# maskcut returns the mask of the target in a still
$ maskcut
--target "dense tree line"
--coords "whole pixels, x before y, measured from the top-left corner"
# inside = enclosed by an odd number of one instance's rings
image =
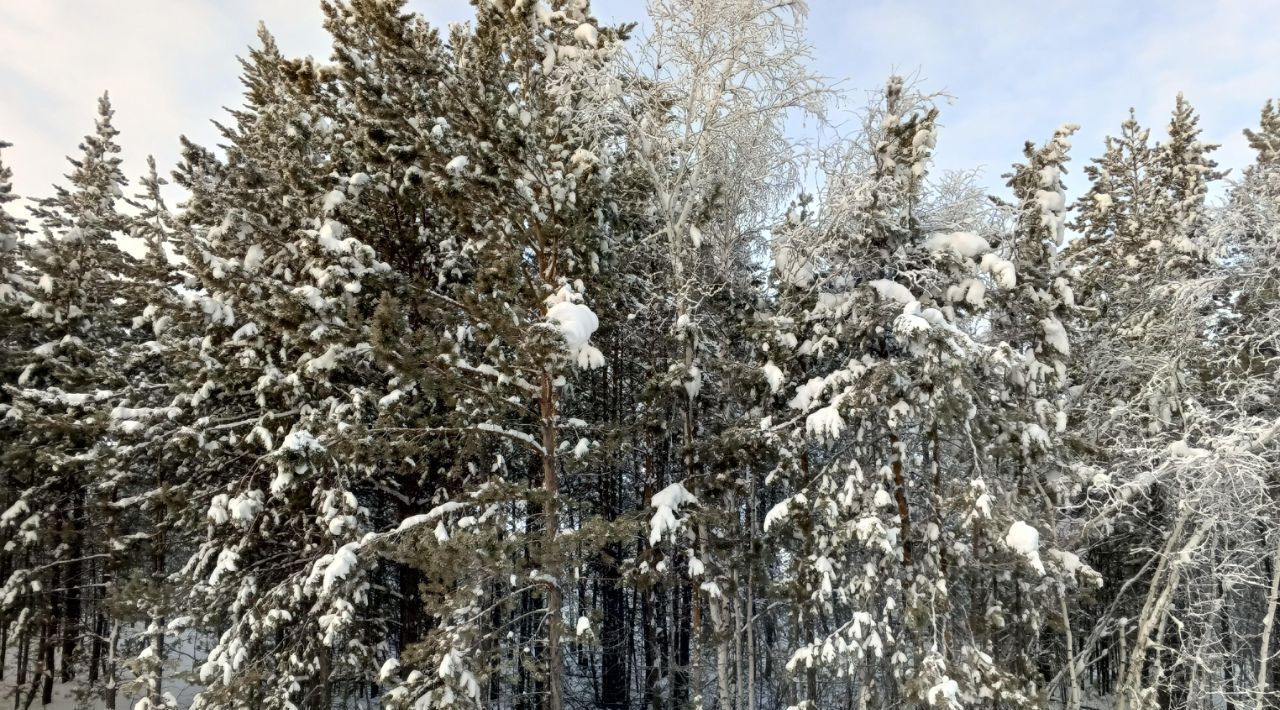
[[[996,196],[969,175],[932,171],[942,102],[896,76],[849,122],[842,94],[810,70],[800,7],[758,0],[655,0],[647,28],[600,25],[584,0],[478,0],[473,20],[441,32],[394,0],[324,0],[333,53],[327,62],[284,56],[264,28],[243,61],[244,103],[221,122],[215,149],[186,140],[169,191],[154,162],[134,187],[123,173],[107,94],[63,184],[19,215],[8,169],[0,171],[0,668],[17,709],[72,696],[88,706],[155,708],[792,708],[1280,708],[1280,524],[1280,111],[1269,101],[1247,139],[1258,155],[1211,206],[1210,185],[1225,178],[1182,95],[1158,140],[1130,114],[1066,199],[1073,124],[1026,143]],[[793,135],[798,117],[820,127],[820,148]]]

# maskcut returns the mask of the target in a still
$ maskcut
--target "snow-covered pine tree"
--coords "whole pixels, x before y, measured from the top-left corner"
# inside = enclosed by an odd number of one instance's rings
[[[1065,438],[1069,431],[1069,406],[1064,390],[1069,381],[1070,343],[1066,326],[1074,317],[1075,298],[1070,274],[1059,267],[1056,256],[1064,241],[1065,187],[1062,178],[1076,125],[1066,123],[1042,147],[1028,142],[1024,149],[1025,163],[1015,164],[1006,179],[1015,200],[1010,205],[1013,228],[1003,241],[1016,272],[1017,287],[1001,294],[990,316],[994,336],[1011,347],[1013,363],[1003,378],[987,385],[996,403],[990,419],[1004,432],[996,438],[995,461],[1003,490],[1016,496],[1013,503],[1043,538],[1041,560],[1050,573],[1040,584],[1021,576],[1013,597],[999,600],[1002,610],[1016,612],[1007,630],[996,631],[1017,646],[1023,646],[1039,666],[1046,661],[1062,669],[1046,680],[1049,693],[1060,692],[1064,707],[1079,708],[1085,691],[1081,668],[1075,661],[1079,644],[1073,632],[1071,613],[1079,593],[1089,594],[1103,579],[1065,546],[1068,528],[1060,522],[1060,514],[1082,487],[1070,470]],[[1047,633],[1051,628],[1061,631],[1061,637]]]
[[[34,287],[29,271],[21,260],[21,240],[30,233],[24,219],[11,213],[10,204],[18,199],[12,187],[12,171],[3,161],[3,151],[12,145],[0,140],[0,333],[0,383],[8,384],[14,382],[24,367],[20,364],[29,348],[36,345],[34,327],[37,322],[24,316],[30,298],[29,293]],[[7,391],[0,388],[0,421],[6,418],[10,399]],[[6,495],[0,502],[0,506],[7,507],[14,502]],[[8,567],[0,571],[0,577],[8,577]],[[14,486],[5,484],[6,491],[14,491]]]
[[[1150,222],[1149,213],[1156,208],[1155,194],[1158,188],[1150,175],[1154,158],[1149,141],[1151,132],[1138,123],[1134,111],[1130,109],[1129,116],[1121,125],[1119,135],[1106,137],[1104,154],[1092,160],[1083,170],[1090,180],[1090,189],[1073,205],[1079,216],[1072,226],[1086,236],[1089,243],[1104,241],[1134,252],[1144,244],[1143,231]]]
[[[264,28],[243,64],[246,102],[224,127],[225,159],[186,141],[176,180],[191,193],[172,229],[184,264],[184,310],[174,318],[197,321],[165,334],[164,353],[173,360],[171,405],[180,411],[177,430],[167,437],[165,457],[174,467],[155,483],[165,499],[186,501],[167,520],[168,544],[189,554],[178,575],[185,594],[169,626],[178,632],[188,625],[218,639],[198,671],[205,689],[195,700],[196,707],[322,707],[368,697],[383,650],[389,609],[368,604],[372,566],[352,552],[370,528],[370,509],[392,472],[365,443],[388,377],[374,365],[370,345],[373,315],[390,267],[345,226],[346,216],[361,195],[364,180],[337,170],[344,135],[320,109],[316,94],[328,76],[311,62],[286,60]]]
[[[829,221],[811,230],[816,235],[805,240],[795,228],[780,241],[779,274],[818,292],[810,311],[793,314],[784,302],[778,311],[800,324],[799,342],[782,332],[774,357],[789,351],[832,361],[794,386],[779,419],[776,448],[782,456],[768,480],[783,487],[784,498],[767,515],[763,525],[773,544],[785,544],[778,532],[797,526],[805,533],[794,535],[797,565],[785,577],[798,605],[789,623],[795,631],[795,652],[786,666],[804,680],[790,703],[799,707],[821,707],[822,675],[853,680],[859,693],[871,693],[873,684],[884,683],[883,692],[896,693],[904,675],[889,668],[920,661],[889,649],[906,630],[896,610],[904,606],[919,554],[915,541],[900,431],[887,432],[879,383],[892,384],[885,348],[899,349],[880,317],[879,302],[888,312],[917,301],[908,288],[889,279],[914,234],[914,205],[933,143],[933,123],[937,115],[928,98],[905,90],[901,79],[893,77],[880,102],[869,110],[851,157],[838,166],[849,171],[829,176],[820,214]],[[878,429],[875,436],[845,432],[846,421]],[[884,365],[874,383],[862,380],[876,365]],[[902,407],[890,413],[896,425]]]
[[[1274,469],[1280,442],[1280,413],[1277,409],[1276,359],[1280,354],[1280,323],[1277,319],[1276,295],[1280,276],[1277,259],[1280,249],[1280,230],[1276,230],[1277,202],[1280,198],[1280,172],[1274,147],[1280,145],[1280,122],[1271,100],[1263,108],[1259,129],[1244,132],[1257,155],[1254,164],[1245,169],[1243,180],[1233,186],[1226,208],[1219,213],[1216,227],[1219,253],[1231,254],[1247,276],[1237,291],[1235,278],[1224,282],[1230,285],[1217,329],[1228,334],[1221,349],[1230,381],[1236,384],[1226,397],[1235,429],[1248,444],[1218,448],[1257,455],[1256,465],[1236,469],[1252,474]],[[1227,613],[1230,622],[1223,624],[1224,649],[1247,658],[1251,651],[1235,640],[1238,634],[1254,632],[1259,638],[1257,656],[1252,659],[1254,685],[1245,691],[1243,682],[1235,681],[1238,672],[1225,678],[1229,690],[1234,683],[1249,695],[1254,707],[1264,707],[1280,692],[1280,665],[1274,661],[1277,634],[1274,628],[1277,606],[1280,602],[1280,541],[1274,537],[1275,524],[1254,523],[1259,544],[1252,549],[1241,539],[1242,568],[1261,573],[1261,581],[1267,591],[1265,601],[1238,588],[1228,590],[1246,598],[1234,600],[1242,614]],[[1256,520],[1270,512],[1274,521],[1276,498],[1272,490],[1254,513]],[[1262,621],[1257,627],[1258,615],[1254,610],[1262,611]],[[1223,670],[1234,670],[1229,660]],[[1245,556],[1252,556],[1256,562],[1249,564]]]
[[[185,501],[173,493],[174,475],[185,455],[167,444],[181,424],[182,410],[173,404],[175,394],[170,385],[182,379],[187,362],[189,339],[203,329],[203,314],[193,313],[180,289],[184,279],[169,255],[178,248],[173,239],[174,218],[161,195],[166,181],[158,175],[154,158],[148,157],[148,169],[130,203],[134,209],[129,217],[128,236],[143,252],[133,268],[141,287],[122,295],[133,320],[133,337],[117,354],[129,374],[130,386],[118,394],[109,413],[113,445],[104,452],[116,477],[119,494],[117,502],[119,536],[128,543],[128,563],[113,571],[113,604],[119,623],[121,665],[127,668],[127,681],[121,683],[122,695],[134,698],[137,710],[178,707],[173,677],[191,661],[182,655],[185,625],[168,628],[178,609],[169,574],[181,552],[173,543],[183,537],[170,535],[170,529]]]
[[[1249,128],[1244,129],[1244,134],[1251,148],[1257,153],[1256,162],[1257,166],[1269,166],[1280,162],[1280,111],[1273,100],[1268,99],[1261,110],[1260,125],[1256,131]]]
[[[1039,148],[1029,141],[1023,150],[1027,163],[1015,165],[1013,171],[1005,176],[1016,200],[1012,205],[1014,222],[1012,232],[1006,240],[1011,262],[1016,271],[1016,289],[1011,290],[996,332],[1019,350],[1027,367],[1016,383],[1034,397],[1050,395],[1066,384],[1065,359],[1070,349],[1060,338],[1065,337],[1064,317],[1074,305],[1074,295],[1066,274],[1057,269],[1054,257],[1064,243],[1066,210],[1062,178],[1071,145],[1070,137],[1078,127],[1068,123],[1057,130],[1051,140]],[[1058,428],[1046,419],[1042,425]]]
[[[410,133],[416,155],[403,176],[431,205],[429,232],[439,243],[441,262],[427,278],[413,273],[405,309],[387,303],[383,355],[401,375],[400,389],[434,405],[433,417],[414,430],[451,438],[440,471],[452,480],[438,489],[431,509],[406,519],[382,547],[434,582],[425,601],[432,627],[387,669],[399,682],[385,702],[420,707],[472,707],[491,694],[559,709],[565,704],[565,649],[571,634],[565,600],[576,554],[590,552],[592,520],[580,520],[571,532],[565,523],[578,513],[563,500],[562,481],[576,473],[583,438],[570,458],[561,432],[576,425],[564,412],[581,372],[601,366],[604,358],[590,340],[600,323],[589,305],[612,209],[604,200],[614,155],[607,123],[586,119],[599,99],[591,82],[620,36],[614,29],[599,27],[584,4],[528,5],[478,5],[475,24],[452,27],[431,116]],[[498,678],[517,678],[517,684],[490,682]],[[484,564],[465,564],[479,553]]]
[[[1274,702],[1280,677],[1274,665],[1274,623],[1280,578],[1276,573],[1275,519],[1280,510],[1267,474],[1276,465],[1280,414],[1274,406],[1275,310],[1274,227],[1276,213],[1274,168],[1265,159],[1265,142],[1258,141],[1259,161],[1244,171],[1244,179],[1232,187],[1225,207],[1214,212],[1200,243],[1220,255],[1196,281],[1213,291],[1213,304],[1201,302],[1199,317],[1182,325],[1203,334],[1204,350],[1190,368],[1193,382],[1204,381],[1195,391],[1195,413],[1168,448],[1154,456],[1148,481],[1128,482],[1120,491],[1128,496],[1156,487],[1176,505],[1177,514],[1166,527],[1154,570],[1142,581],[1151,585],[1141,613],[1134,621],[1135,633],[1155,638],[1153,651],[1135,657],[1146,662],[1147,672],[1131,663],[1117,699],[1117,707],[1142,707],[1161,702],[1194,708],[1224,699],[1241,706],[1260,708]]]
[[[1077,204],[1082,213],[1074,225],[1089,237],[1069,247],[1066,262],[1076,274],[1078,296],[1087,319],[1080,322],[1081,360],[1092,364],[1087,373],[1106,394],[1081,419],[1087,427],[1105,426],[1115,413],[1104,414],[1115,397],[1144,406],[1148,414],[1146,428],[1156,432],[1170,423],[1181,403],[1177,353],[1194,346],[1195,334],[1177,324],[1176,319],[1162,318],[1156,304],[1174,302],[1182,295],[1195,298],[1177,284],[1179,279],[1195,277],[1198,258],[1186,251],[1193,242],[1184,235],[1178,243],[1165,242],[1174,222],[1200,221],[1206,192],[1201,184],[1188,183],[1215,176],[1203,153],[1212,148],[1196,141],[1195,119],[1184,103],[1180,103],[1172,125],[1179,135],[1179,151],[1148,146],[1148,131],[1139,127],[1132,115],[1122,124],[1121,137],[1108,139],[1106,153],[1085,169],[1093,186]],[[1141,345],[1163,322],[1183,344],[1155,354]],[[1132,345],[1141,349],[1128,358],[1118,350]],[[1107,445],[1105,432],[1095,431],[1095,440]],[[1085,382],[1086,392],[1096,388]]]
[[[22,339],[27,321],[23,316],[24,296],[30,287],[19,257],[20,239],[30,232],[23,219],[10,213],[8,205],[18,199],[12,188],[12,171],[3,161],[3,150],[12,145],[0,140],[0,325],[4,335],[0,343],[0,382],[11,382],[21,370],[17,366],[20,351],[24,350]],[[0,390],[0,402],[8,402],[8,396]]]
[[[441,340],[443,332],[456,329],[442,325],[450,307],[432,296],[471,279],[457,256],[457,242],[431,191],[422,189],[425,174],[420,166],[432,152],[440,90],[449,60],[439,33],[419,15],[406,12],[403,2],[356,1],[323,3],[326,27],[333,40],[332,63],[324,68],[334,80],[323,83],[317,99],[343,137],[343,151],[333,157],[335,172],[348,176],[359,205],[343,216],[348,233],[372,247],[396,276],[384,281],[369,333],[376,364],[390,374],[378,401],[374,436],[364,442],[368,456],[388,462],[384,488],[368,499],[373,529],[395,529],[402,520],[426,512],[458,490],[464,435],[446,431],[448,404],[442,394],[454,380],[445,363],[433,357],[449,352],[449,343]],[[411,559],[412,546],[405,555],[370,556],[377,567],[369,604],[389,608],[386,658],[401,659],[435,622],[423,599],[422,586],[436,581]],[[419,429],[434,430],[426,438]]]
[[[12,145],[0,140],[0,310],[0,316],[3,320],[5,337],[0,347],[5,365],[0,377],[6,382],[11,379],[8,370],[18,361],[14,350],[18,347],[23,299],[23,295],[30,288],[25,281],[23,265],[19,262],[20,240],[30,232],[23,219],[10,213],[9,204],[17,200],[18,196],[13,192],[12,171],[3,161],[3,151]]]
[[[1121,199],[1114,204],[1125,216],[1109,240],[1071,248],[1068,261],[1084,286],[1078,326],[1079,346],[1073,349],[1080,373],[1072,392],[1078,476],[1088,484],[1079,543],[1093,547],[1088,559],[1108,581],[1090,615],[1099,620],[1083,648],[1098,659],[1103,688],[1113,690],[1123,707],[1144,707],[1162,697],[1180,703],[1196,682],[1185,668],[1183,650],[1202,644],[1208,637],[1187,627],[1171,638],[1165,633],[1175,608],[1208,610],[1218,603],[1219,594],[1201,583],[1205,577],[1187,574],[1193,567],[1182,554],[1214,533],[1197,511],[1207,512],[1218,498],[1209,460],[1193,455],[1213,436],[1211,418],[1215,387],[1203,366],[1213,349],[1203,335],[1201,315],[1209,309],[1216,286],[1203,252],[1206,183],[1219,176],[1206,154],[1215,147],[1199,142],[1196,116],[1181,98],[1171,121],[1169,142],[1144,151],[1146,134],[1124,125],[1123,136],[1143,136],[1143,141],[1122,141],[1130,169],[1113,174]],[[1112,661],[1093,645],[1095,637],[1133,649],[1123,660]],[[1150,562],[1132,559],[1125,551],[1146,546],[1159,552]],[[1207,663],[1221,664],[1222,655],[1201,646]]]
[[[21,260],[22,238],[31,233],[23,219],[9,211],[18,197],[13,191],[11,170],[3,161],[3,151],[12,145],[0,140],[0,436],[6,443],[0,450],[0,509],[7,511],[0,519],[7,529],[16,515],[26,518],[21,509],[11,508],[16,502],[31,463],[31,451],[14,444],[21,438],[25,425],[19,413],[12,410],[12,396],[8,386],[16,381],[22,371],[30,349],[40,343],[40,322],[25,316],[33,285],[31,275]],[[7,609],[0,617],[0,667],[13,668],[18,676],[16,684],[23,686],[29,666],[28,661],[31,638],[22,632],[32,625],[12,625],[13,617]],[[0,580],[8,580],[15,567],[25,567],[28,563],[26,555],[8,542],[13,538],[6,529],[2,535],[6,544],[0,547]]]
[[[1183,256],[1187,263],[1180,268],[1192,268],[1205,257],[1204,237],[1207,224],[1207,198],[1210,183],[1224,177],[1226,173],[1216,170],[1218,164],[1207,156],[1220,146],[1200,141],[1199,117],[1184,96],[1179,92],[1167,131],[1167,139],[1156,147],[1153,163],[1153,174],[1162,194],[1156,204],[1166,212],[1155,216],[1159,232],[1158,237],[1163,247]]]
[[[956,179],[940,181],[945,190],[925,190],[937,112],[931,100],[895,78],[865,117],[863,131],[818,201],[820,220],[781,241],[788,254],[778,274],[804,275],[781,293],[783,297],[811,278],[817,298],[799,312],[779,311],[800,330],[788,370],[825,362],[794,388],[784,410],[765,422],[780,458],[770,479],[786,496],[764,519],[773,543],[795,547],[784,557],[796,561],[786,574],[799,615],[791,624],[798,636],[788,668],[800,673],[806,688],[795,696],[799,707],[820,707],[832,702],[884,702],[887,697],[952,706],[986,697],[1014,706],[1037,702],[1038,669],[1022,647],[973,641],[996,638],[1008,610],[991,603],[1013,578],[1029,578],[1032,586],[1051,584],[1062,574],[1051,547],[1039,540],[1046,523],[1040,501],[1021,500],[1001,476],[998,443],[1009,436],[995,425],[1007,405],[981,391],[990,381],[1012,377],[1009,346],[985,342],[989,288],[1012,291],[1016,283],[1015,264],[993,251],[994,228],[983,214],[984,195]],[[1056,611],[1036,607],[1016,582],[1006,588],[1027,603],[1020,611],[1030,629]],[[1037,174],[1036,189],[1056,193],[1045,207],[1060,225],[1062,207],[1057,177],[1042,187]],[[1037,438],[1026,445],[1036,450],[1049,442]],[[787,348],[785,331],[776,345]]]
[[[84,139],[65,186],[56,186],[54,196],[38,200],[32,212],[41,221],[42,233],[23,253],[34,274],[25,294],[27,316],[38,321],[41,342],[19,358],[23,370],[9,390],[13,400],[8,416],[20,430],[14,451],[27,462],[6,522],[12,546],[22,551],[30,566],[14,569],[5,586],[9,606],[25,624],[40,624],[35,678],[42,680],[41,696],[51,696],[55,670],[61,683],[82,682],[106,702],[114,702],[118,670],[117,657],[121,619],[111,589],[113,576],[128,563],[128,548],[115,502],[122,494],[121,472],[113,466],[112,402],[134,387],[126,347],[136,339],[133,328],[134,307],[150,284],[120,243],[129,222],[119,208],[124,184],[109,98],[99,99],[95,132]],[[36,633],[35,629],[18,624],[15,633]]]

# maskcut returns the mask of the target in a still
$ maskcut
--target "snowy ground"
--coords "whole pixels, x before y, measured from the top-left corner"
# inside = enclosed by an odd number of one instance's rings
[[[197,657],[196,651],[208,645],[207,640],[194,636],[183,639],[177,649],[172,649],[166,663],[163,690],[173,695],[179,707],[189,707],[201,687],[190,683],[179,675],[190,671]],[[83,697],[83,689],[74,683],[69,685],[54,683],[53,702],[47,705],[40,704],[39,694],[30,707],[51,710],[105,710],[105,704],[100,697]],[[8,702],[14,698],[16,676],[16,655],[11,648],[0,685],[0,700]],[[131,710],[138,698],[121,691],[117,697],[114,710]],[[29,678],[23,689],[24,702],[31,683]],[[125,671],[120,682],[127,682],[131,676]]]

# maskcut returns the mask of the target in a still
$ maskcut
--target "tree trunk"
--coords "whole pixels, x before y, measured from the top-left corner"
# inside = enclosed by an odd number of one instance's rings
[[[1280,544],[1278,544],[1272,567],[1271,582],[1266,613],[1263,620],[1263,625],[1259,649],[1259,668],[1257,676],[1257,686],[1255,700],[1255,710],[1262,710],[1265,706],[1269,676],[1268,669],[1271,653],[1271,638],[1276,617],[1277,604],[1280,599]]]
[[[72,509],[70,516],[70,540],[68,544],[68,558],[73,561],[67,562],[63,585],[65,590],[64,597],[61,668],[61,681],[67,684],[75,678],[74,662],[80,633],[80,623],[82,612],[82,602],[83,564],[80,560],[84,553],[83,543],[84,507],[81,496],[76,496],[74,505],[80,510]]]
[[[1178,586],[1179,568],[1171,563],[1175,548],[1181,543],[1186,522],[1192,514],[1189,507],[1181,511],[1162,551],[1160,561],[1151,579],[1149,592],[1138,620],[1138,627],[1127,668],[1116,693],[1116,710],[1131,710],[1140,706],[1137,702],[1140,691],[1141,681],[1152,633],[1158,627],[1162,627],[1173,591]],[[1198,536],[1198,532],[1186,546],[1192,545]],[[1164,580],[1167,569],[1168,580]]]
[[[743,641],[743,635],[745,620],[742,597],[738,592],[739,580],[739,575],[736,568],[733,572],[734,589],[733,606],[733,619],[732,624],[734,647],[733,655],[734,659],[734,674],[735,686],[734,690],[735,700],[733,710],[741,710],[744,694]]]
[[[42,635],[40,652],[43,660],[38,664],[39,671],[36,675],[36,679],[43,682],[41,701],[44,706],[52,703],[55,667],[54,630],[54,622],[50,621],[46,624]],[[28,706],[34,696],[34,691],[28,699]]]
[[[1060,589],[1060,610],[1063,618],[1068,668],[1069,687],[1065,710],[1079,710],[1081,703],[1081,690],[1077,670],[1074,648],[1074,644],[1068,607],[1066,592]]]
[[[756,647],[754,633],[755,602],[754,597],[754,554],[749,562],[748,572],[746,608],[746,635],[747,657],[746,661],[747,675],[747,710],[757,710],[756,679]],[[755,524],[755,509],[754,496],[752,496],[752,532],[754,536]]]
[[[18,652],[18,663],[16,675],[16,682],[18,686],[23,685],[26,681],[28,665],[30,660],[30,633],[24,630],[19,639]]]
[[[643,640],[645,663],[645,674],[644,678],[646,702],[650,710],[661,710],[662,705],[659,687],[660,678],[659,663],[659,648],[655,618],[656,596],[652,590],[646,590],[643,597],[641,610],[643,631]]]
[[[541,385],[540,408],[543,452],[541,456],[544,492],[546,496],[543,511],[544,539],[540,563],[548,579],[546,583],[547,622],[546,639],[546,679],[547,685],[546,710],[563,710],[563,665],[561,645],[562,597],[555,546],[558,527],[558,501],[559,485],[556,461],[557,430],[556,425],[556,404],[552,375],[543,373]]]
[[[499,707],[501,699],[502,677],[501,666],[503,662],[503,654],[501,642],[497,640],[487,641],[491,647],[491,656],[494,667],[488,679],[486,693],[490,707]],[[490,585],[489,602],[492,606],[489,617],[490,632],[495,632],[503,627],[504,621],[503,607],[499,602],[501,592],[498,583],[494,582]]]
[[[688,683],[691,705],[696,708],[703,708],[702,687],[701,652],[702,607],[700,591],[695,581],[690,580],[688,588],[688,603],[690,610],[688,632],[685,637],[685,652],[689,674]]]
[[[603,613],[601,641],[603,645],[601,664],[602,685],[601,706],[608,710],[624,710],[629,707],[625,605],[625,591],[618,583],[618,573],[617,561],[622,555],[621,546],[615,543],[607,546],[603,552],[600,568],[600,578]]]
[[[906,486],[903,467],[904,448],[898,436],[890,433],[891,467],[895,485],[895,500],[900,521],[903,550],[903,565],[912,565],[912,550],[910,512],[906,495]]]
[[[718,697],[718,706],[723,710],[734,710],[734,695],[731,684],[730,659],[730,645],[731,639],[730,614],[723,589],[720,596],[710,598],[709,603],[716,643],[716,666]]]
[[[672,660],[670,664],[670,676],[672,680],[672,691],[671,704],[673,708],[686,708],[689,704],[691,695],[690,690],[691,681],[690,666],[690,640],[691,618],[690,589],[689,585],[681,584],[669,592],[672,603],[672,620],[673,628],[669,634],[672,638]]]
[[[162,524],[164,513],[163,506],[157,506],[154,515],[151,557],[153,592],[156,596],[155,604],[160,607],[163,597],[160,591],[164,586],[167,564],[166,536]],[[164,663],[166,656],[164,622],[163,613],[156,613],[152,620],[154,630],[150,639],[153,649],[155,661],[154,683],[149,690],[148,697],[154,707],[159,707],[163,697],[163,683]],[[158,482],[160,489],[165,489],[163,480]],[[161,608],[156,611],[168,611]]]
[[[103,616],[99,611],[95,611],[91,633],[90,656],[87,672],[87,679],[90,686],[96,685],[99,679],[103,658],[105,628],[106,624]],[[92,602],[95,609],[99,608],[102,602],[95,589]]]
[[[112,620],[110,633],[108,637],[106,667],[107,676],[104,691],[104,707],[109,710],[116,707],[116,649],[119,637],[120,623]]]
[[[662,677],[660,670],[660,659],[664,656],[659,639],[657,617],[660,607],[657,591],[650,587],[642,591],[641,609],[643,645],[645,664],[644,683],[646,702],[650,710],[661,710],[662,702],[659,685]],[[640,499],[647,505],[651,502],[654,491],[654,457],[652,453],[654,447],[650,445],[645,467],[645,475]],[[637,544],[643,552],[646,560],[652,565],[655,561],[655,551],[645,536],[640,534]]]

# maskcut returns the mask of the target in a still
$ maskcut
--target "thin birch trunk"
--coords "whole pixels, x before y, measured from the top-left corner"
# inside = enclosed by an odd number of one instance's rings
[[[733,706],[734,710],[742,710],[743,686],[743,667],[742,636],[744,620],[742,599],[739,593],[739,576],[736,568],[732,574],[734,588],[733,607],[733,636],[734,650],[733,655],[734,659],[735,701]]]
[[[1069,687],[1067,701],[1065,710],[1078,710],[1081,706],[1081,691],[1074,648],[1074,643],[1065,590],[1060,590],[1060,609],[1063,617],[1068,667]]]
[[[1272,565],[1272,576],[1266,615],[1263,620],[1263,626],[1259,650],[1259,666],[1255,702],[1255,710],[1263,710],[1265,705],[1268,682],[1268,669],[1271,653],[1271,637],[1276,616],[1277,604],[1280,599],[1280,542],[1278,542],[1275,554],[1275,560]]]
[[[1181,511],[1161,553],[1160,561],[1152,577],[1148,595],[1139,618],[1139,623],[1127,669],[1116,695],[1116,709],[1123,710],[1139,707],[1137,702],[1142,673],[1152,632],[1161,624],[1179,578],[1179,567],[1172,559],[1174,549],[1182,540],[1184,527],[1192,512],[1189,507]],[[1193,543],[1197,533],[1188,545]]]
[[[754,635],[755,606],[754,593],[754,572],[755,568],[754,541],[758,523],[754,477],[752,477],[750,503],[751,507],[750,542],[750,551],[747,585],[746,638],[748,652],[747,663],[747,710],[757,710],[756,679],[756,647]]]

